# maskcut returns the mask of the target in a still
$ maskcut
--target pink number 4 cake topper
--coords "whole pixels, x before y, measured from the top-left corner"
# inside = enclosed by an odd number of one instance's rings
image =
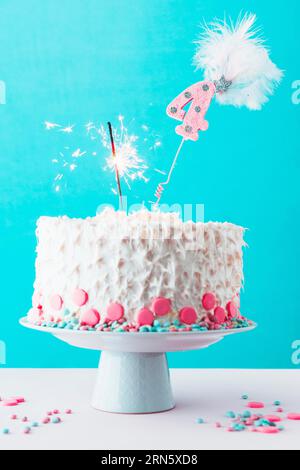
[[[208,123],[205,119],[205,115],[208,109],[216,89],[214,83],[206,81],[201,81],[189,87],[177,96],[169,105],[167,109],[168,116],[183,122],[175,128],[177,134],[182,136],[186,140],[191,140],[195,141],[198,140],[198,132],[208,130]],[[189,109],[185,112],[184,107],[190,103]]]
[[[259,110],[268,99],[268,97],[279,82],[283,74],[269,58],[269,52],[260,36],[257,38],[257,30],[253,27],[257,17],[253,14],[246,14],[235,23],[231,20],[216,21],[204,27],[204,31],[197,42],[197,48],[194,60],[195,67],[204,71],[204,80],[190,86],[180,93],[167,107],[167,115],[181,122],[175,130],[182,138],[172,163],[166,180],[158,185],[155,194],[156,198],[155,207],[160,201],[164,186],[168,185],[184,142],[188,140],[197,141],[199,137],[199,131],[205,131],[209,127],[205,116],[214,95],[219,103],[225,105],[244,106],[254,110]]]

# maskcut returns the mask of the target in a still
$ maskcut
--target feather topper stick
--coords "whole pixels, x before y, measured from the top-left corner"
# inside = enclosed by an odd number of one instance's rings
[[[231,20],[217,21],[204,26],[204,31],[196,42],[197,47],[193,62],[197,69],[204,69],[204,80],[189,87],[179,94],[167,107],[167,115],[182,122],[175,129],[176,133],[182,136],[182,140],[174,158],[167,181],[159,184],[156,190],[156,206],[160,201],[164,187],[168,184],[181,149],[185,140],[198,140],[198,132],[207,130],[208,124],[204,117],[214,96],[218,102],[223,105],[245,106],[252,110],[259,110],[273,92],[275,87],[280,81],[283,74],[270,59],[268,51],[264,44],[264,40],[258,35],[258,31],[254,26],[257,16],[253,14],[247,14],[234,24]],[[190,103],[189,109],[185,112],[184,107]]]

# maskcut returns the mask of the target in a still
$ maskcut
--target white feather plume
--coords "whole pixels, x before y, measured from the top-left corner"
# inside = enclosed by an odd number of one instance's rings
[[[270,60],[268,50],[264,45],[264,40],[258,35],[258,31],[253,27],[256,19],[256,14],[247,14],[235,24],[230,20],[218,21],[204,26],[204,31],[196,42],[197,48],[194,58],[194,63],[198,69],[204,69],[205,79],[218,82],[223,77],[229,86],[215,95],[220,104],[240,106],[246,106],[251,109],[257,110],[261,108],[264,103],[268,101],[268,96],[272,94],[276,85],[280,82],[283,72]]]

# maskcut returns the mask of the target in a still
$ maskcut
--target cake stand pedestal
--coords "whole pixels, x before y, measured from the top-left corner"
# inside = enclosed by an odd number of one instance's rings
[[[254,329],[256,325],[245,328],[230,330],[222,330],[198,332],[134,333],[104,332],[95,332],[43,327],[39,327],[29,323],[25,317],[19,321],[24,327],[51,334],[57,338],[73,346],[89,349],[102,351],[99,364],[96,384],[92,399],[92,407],[103,411],[119,413],[150,413],[166,411],[174,408],[175,404],[171,387],[166,352],[171,352],[188,350],[203,349],[222,340],[225,336],[249,331]]]

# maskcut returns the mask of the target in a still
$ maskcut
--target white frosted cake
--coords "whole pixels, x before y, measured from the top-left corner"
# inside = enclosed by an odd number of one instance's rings
[[[66,217],[41,217],[37,223],[37,243],[36,277],[34,284],[33,305],[28,315],[29,321],[40,325],[79,329],[111,330],[112,326],[119,331],[157,331],[158,325],[163,332],[165,327],[173,329],[214,329],[224,327],[245,326],[245,320],[239,312],[239,295],[243,280],[242,248],[245,244],[243,238],[244,228],[228,223],[206,223],[182,222],[176,214],[155,212],[144,210],[128,215],[123,212],[106,209],[97,216],[84,219],[74,219]]]

